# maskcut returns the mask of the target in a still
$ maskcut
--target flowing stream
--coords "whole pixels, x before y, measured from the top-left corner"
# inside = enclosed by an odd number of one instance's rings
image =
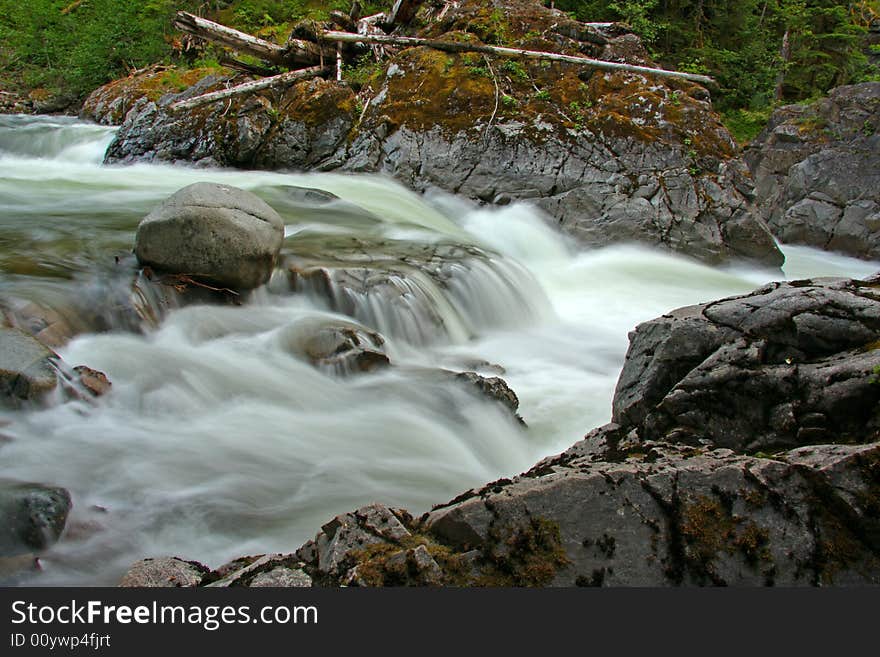
[[[317,262],[338,257],[381,263],[396,294],[347,294],[347,311],[310,292],[292,290],[282,271],[241,306],[193,305],[174,310],[158,325],[139,333],[111,323],[103,330],[83,333],[57,349],[67,363],[100,369],[112,379],[112,391],[93,405],[73,400],[36,409],[0,411],[0,477],[65,486],[75,504],[63,538],[41,557],[43,571],[23,583],[46,585],[113,585],[133,561],[148,556],[175,555],[216,566],[243,554],[294,550],[335,515],[374,501],[422,512],[473,486],[521,472],[544,456],[559,452],[610,418],[611,399],[633,327],[674,308],[745,292],[782,275],[742,265],[719,270],[640,246],[625,245],[597,250],[575,249],[526,204],[484,209],[444,194],[417,195],[382,177],[195,169],[146,164],[111,168],[100,163],[114,130],[59,117],[0,116],[0,301],[10,306],[34,302],[53,308],[106,295],[117,259],[129,258],[138,219],[177,189],[196,181],[221,182],[253,191],[276,208],[287,224],[284,254]],[[341,321],[340,312],[383,335],[393,368],[345,377],[317,369],[299,355],[298,345],[313,327]],[[880,265],[799,247],[786,247],[785,275],[794,278],[822,275],[867,276]],[[519,396],[524,429],[502,408],[435,374],[440,369],[502,375]],[[290,187],[321,188],[343,200],[306,208]],[[430,266],[412,265],[424,253],[432,254]]]

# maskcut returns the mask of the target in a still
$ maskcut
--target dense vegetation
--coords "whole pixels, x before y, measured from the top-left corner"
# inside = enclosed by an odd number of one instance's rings
[[[733,129],[743,137],[763,122],[774,103],[805,100],[820,95],[833,86],[866,79],[872,75],[865,56],[864,36],[871,21],[880,19],[880,0],[865,0],[847,3],[822,0],[558,0],[555,6],[587,21],[625,20],[641,35],[656,58],[666,66],[714,75],[721,85],[715,101]],[[0,85],[5,87],[40,88],[80,96],[106,81],[153,62],[181,58],[183,52],[170,20],[177,9],[193,10],[240,29],[282,39],[291,22],[304,18],[322,19],[332,9],[349,10],[350,0],[84,0],[0,0]],[[391,2],[362,2],[366,11],[386,9]],[[200,54],[201,59],[211,60],[211,50]]]
[[[743,137],[765,122],[774,103],[803,101],[822,95],[834,86],[868,79],[877,74],[869,67],[865,51],[865,35],[872,21],[880,19],[880,1],[834,2],[826,0],[579,0],[561,0],[555,5],[587,21],[626,21],[639,33],[657,60],[669,67],[712,74],[722,87],[716,95],[716,106],[724,113],[729,125]]]
[[[44,87],[53,92],[82,96],[103,83],[151,63],[179,59],[183,56],[180,35],[172,28],[172,18],[176,11],[185,10],[200,14],[249,32],[284,38],[284,30],[290,23],[304,18],[323,19],[334,9],[350,10],[351,0],[28,0],[0,0],[0,87],[32,89]],[[367,9],[381,11],[388,3],[361,3]],[[201,56],[210,60],[210,50]]]

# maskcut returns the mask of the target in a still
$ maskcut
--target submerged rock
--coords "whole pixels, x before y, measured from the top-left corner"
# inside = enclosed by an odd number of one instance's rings
[[[42,484],[20,482],[8,480],[0,480],[0,556],[7,557],[30,553],[44,550],[57,541],[64,529],[71,506],[70,494],[63,488],[46,486]]]
[[[764,216],[774,233],[783,242],[809,245],[865,258],[880,259],[880,112],[880,82],[872,82],[834,88],[827,97],[809,105],[793,105],[776,109],[767,127],[750,146],[744,156],[755,178],[757,201]]]
[[[135,241],[135,253],[140,263],[163,272],[183,275],[238,290],[245,290],[257,287],[269,280],[283,241],[284,225],[280,216],[262,200],[251,193],[230,186],[208,183],[196,183],[178,191],[144,218],[138,226]]]
[[[300,322],[283,333],[283,348],[309,361],[312,365],[331,373],[343,376],[350,374],[368,372],[390,366],[391,361],[384,352],[384,339],[381,335],[354,322],[347,322],[341,319],[325,319]]]
[[[416,345],[468,340],[489,328],[529,323],[542,315],[546,308],[546,298],[540,287],[526,270],[481,248],[453,243],[423,243],[398,240],[298,235],[290,240],[290,253],[284,261],[290,290],[306,294],[337,312],[347,315],[391,338],[401,338]]]

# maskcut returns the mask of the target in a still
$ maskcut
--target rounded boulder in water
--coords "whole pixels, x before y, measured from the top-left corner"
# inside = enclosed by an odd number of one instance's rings
[[[280,216],[260,198],[249,192],[231,186],[211,183],[196,183],[179,190],[141,220],[135,237],[135,253],[140,263],[162,272],[185,275],[203,281],[238,290],[251,289],[259,286],[269,279],[283,241],[284,225]]]

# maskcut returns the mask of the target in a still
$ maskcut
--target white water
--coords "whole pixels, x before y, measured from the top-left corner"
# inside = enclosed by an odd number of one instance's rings
[[[334,515],[373,501],[402,506],[417,514],[473,486],[523,471],[541,457],[558,452],[609,419],[611,398],[632,327],[671,309],[747,291],[780,275],[743,266],[720,270],[634,245],[578,252],[524,204],[488,211],[444,195],[420,197],[383,178],[184,169],[161,166],[102,167],[99,162],[113,131],[65,120],[0,117],[0,297],[52,299],[76,293],[83,277],[130,250],[136,221],[155,204],[186,184],[200,180],[224,182],[255,191],[276,207],[288,221],[286,249],[295,251],[299,233],[475,244],[498,254],[489,261],[472,263],[445,290],[426,278],[417,286],[449,326],[442,333],[420,330],[424,315],[367,299],[362,320],[385,332],[394,369],[343,379],[317,371],[297,356],[296,344],[309,327],[336,317],[318,302],[273,283],[244,308],[195,306],[173,312],[160,328],[144,336],[121,332],[79,336],[59,352],[70,365],[85,364],[108,373],[114,389],[94,407],[72,402],[39,411],[1,413],[7,443],[0,443],[0,476],[67,486],[75,504],[64,538],[42,557],[44,572],[26,584],[113,584],[133,560],[170,553],[216,566],[242,554],[294,550]],[[431,368],[470,369],[477,360],[503,366],[529,428],[522,431],[506,414],[431,373]],[[786,273],[795,278],[819,275],[866,276],[880,266],[800,247],[786,247]],[[368,211],[298,218],[284,202],[284,184],[328,190]]]

